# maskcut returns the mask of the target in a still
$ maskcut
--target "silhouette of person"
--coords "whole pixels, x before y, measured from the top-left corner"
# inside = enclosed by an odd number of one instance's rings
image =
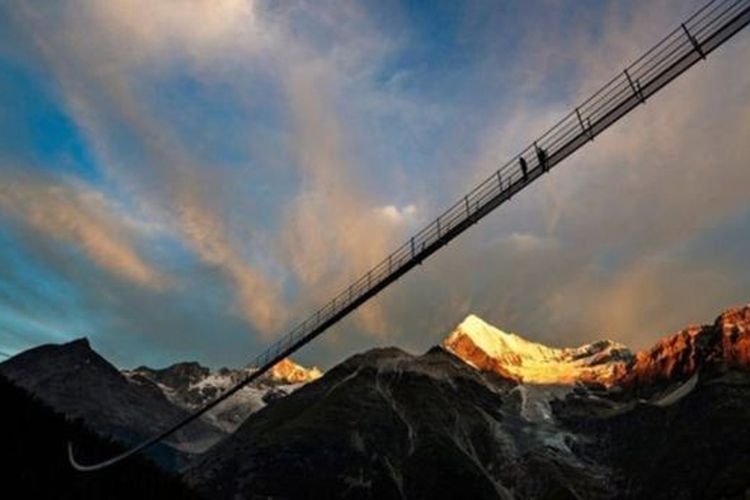
[[[526,161],[523,157],[519,157],[519,161],[521,168],[524,180],[528,179],[528,166]]]
[[[537,147],[536,150],[537,155],[539,163],[543,170],[546,171],[547,169],[547,152],[542,148]]]

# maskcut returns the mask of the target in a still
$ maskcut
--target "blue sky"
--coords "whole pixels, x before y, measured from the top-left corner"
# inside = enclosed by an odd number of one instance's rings
[[[59,2],[11,2],[0,9],[0,350],[11,353],[39,344],[88,336],[96,349],[121,366],[159,365],[192,358],[212,366],[240,366],[352,281],[624,67],[700,6],[701,1],[339,2],[74,0]],[[417,353],[435,344],[470,312],[503,328],[553,345],[571,345],[608,336],[638,349],[688,323],[711,321],[722,309],[750,300],[749,236],[750,80],[750,36],[745,31],[643,107],[300,354],[300,361],[328,367],[353,353],[379,345],[397,345]]]

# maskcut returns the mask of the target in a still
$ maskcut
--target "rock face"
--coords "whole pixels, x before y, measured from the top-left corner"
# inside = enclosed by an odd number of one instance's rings
[[[728,310],[720,315],[712,325],[691,326],[671,336],[661,339],[652,348],[637,355],[635,361],[621,381],[625,385],[646,394],[658,391],[662,386],[686,381],[698,371],[725,371],[732,368],[750,369],[750,306]]]
[[[747,362],[750,306],[725,312],[713,325],[689,328],[634,356],[622,346],[606,341],[569,349],[549,348],[497,330],[470,316],[441,345],[418,357],[396,349],[378,349],[354,356],[282,400],[250,416],[233,435],[210,450],[185,472],[186,481],[210,498],[635,498],[749,498],[750,494],[750,368]]]
[[[0,374],[32,393],[54,409],[73,419],[80,418],[92,429],[103,436],[112,437],[126,444],[133,444],[151,436],[187,414],[184,410],[171,403],[157,388],[130,383],[117,369],[92,350],[86,338],[60,345],[46,345],[26,351],[0,364]],[[172,468],[180,467],[189,455],[206,449],[224,436],[222,431],[204,421],[197,421],[179,432],[161,448],[157,449],[153,457],[162,464]]]

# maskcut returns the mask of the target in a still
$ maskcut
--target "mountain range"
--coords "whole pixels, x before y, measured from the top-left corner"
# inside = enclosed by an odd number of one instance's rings
[[[603,340],[573,348],[552,348],[496,328],[470,315],[437,345],[419,356],[394,348],[374,349],[351,357],[324,373],[287,362],[169,443],[174,450],[193,452],[170,465],[181,467],[184,482],[207,498],[744,498],[750,497],[750,305],[725,311],[711,324],[690,327],[661,339],[651,348],[635,354],[617,342]],[[70,344],[37,348],[0,364],[0,372],[67,415],[79,416],[96,430],[120,438],[130,432],[146,433],[174,415],[200,406],[252,368],[212,372],[196,363],[181,363],[159,371],[145,367],[118,372],[81,340]],[[100,389],[112,393],[97,402]],[[112,409],[98,415],[101,405]]]
[[[44,345],[21,353],[0,364],[0,374],[36,396],[48,405],[71,419],[80,419],[101,436],[113,438],[126,445],[136,444],[184,417],[254,370],[250,367],[237,369],[223,368],[215,372],[195,362],[180,363],[161,369],[142,367],[131,370],[119,370],[92,349],[87,339],[83,338],[68,343]],[[169,470],[179,470],[195,455],[204,451],[232,432],[248,415],[264,406],[270,400],[290,393],[306,382],[322,376],[317,367],[309,370],[289,360],[284,360],[271,371],[202,418],[188,425],[150,453],[150,457]]]

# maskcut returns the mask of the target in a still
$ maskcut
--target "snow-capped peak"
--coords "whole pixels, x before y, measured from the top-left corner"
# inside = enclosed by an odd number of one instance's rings
[[[487,323],[475,315],[469,315],[442,343],[442,347],[477,369],[492,371],[502,376],[522,382],[542,384],[560,384],[569,385],[579,382],[594,382],[610,385],[625,368],[626,363],[632,359],[632,355],[626,347],[613,341],[603,340],[573,348],[555,348],[527,340],[513,333],[507,333]]]
[[[309,369],[297,364],[287,357],[274,366],[270,372],[271,378],[277,381],[288,383],[305,383],[316,379],[322,377],[322,372],[315,366]]]

